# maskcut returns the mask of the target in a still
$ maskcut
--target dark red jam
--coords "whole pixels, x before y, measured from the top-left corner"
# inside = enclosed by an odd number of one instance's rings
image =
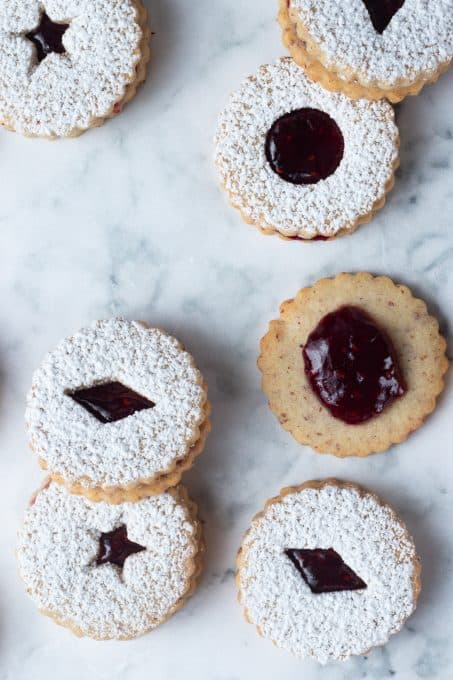
[[[384,32],[395,14],[399,11],[406,0],[363,0],[364,3],[369,13],[371,21],[376,31],[381,34]]]
[[[70,24],[54,23],[44,11],[41,17],[40,23],[38,27],[25,36],[35,45],[38,62],[44,61],[45,57],[54,52],[60,54],[66,53],[62,41],[62,39]]]
[[[307,584],[312,592],[316,594],[332,592],[357,590],[367,588],[367,584],[347,565],[335,550],[330,549],[287,549],[285,552]]]
[[[311,332],[303,349],[305,372],[315,394],[334,416],[349,424],[361,423],[380,413],[388,404],[405,393],[406,387],[390,340],[364,311],[354,306],[343,306],[323,317],[315,329]]]
[[[313,184],[325,179],[334,173],[343,158],[344,148],[344,141],[342,133],[335,121],[325,112],[310,108],[302,108],[286,114],[275,121],[266,136],[265,149],[266,157],[273,171],[283,179],[294,184]]]
[[[108,383],[96,385],[90,388],[84,388],[68,394],[69,396],[82,406],[102,423],[109,423],[117,421],[127,417],[138,411],[155,407],[153,402],[142,396],[117,381]]]
[[[109,563],[115,564],[122,569],[125,561],[130,555],[146,550],[145,547],[133,542],[128,539],[126,526],[123,525],[112,531],[107,533],[102,533],[99,539],[99,550],[96,563],[98,565]]]

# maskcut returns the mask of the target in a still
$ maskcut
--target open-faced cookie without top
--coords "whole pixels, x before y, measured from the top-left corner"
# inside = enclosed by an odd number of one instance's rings
[[[3,0],[0,21],[0,125],[28,136],[54,138],[77,136],[89,128],[99,126],[108,118],[118,114],[126,103],[134,97],[138,87],[145,79],[150,54],[149,47],[150,32],[147,25],[147,13],[140,0],[43,0]]]
[[[328,239],[353,232],[359,225],[368,222],[384,204],[386,195],[394,183],[394,172],[398,164],[399,137],[391,105],[386,102],[353,101],[341,94],[332,94],[310,80],[290,58],[283,58],[271,65],[264,65],[234,92],[219,119],[215,140],[215,160],[221,183],[226,190],[233,205],[239,209],[244,220],[257,226],[264,234],[276,234],[287,239]]]
[[[439,332],[438,322],[428,312],[424,302],[413,297],[407,286],[394,284],[389,278],[360,274],[341,274],[332,279],[321,279],[312,286],[301,290],[295,298],[282,303],[279,319],[271,322],[267,334],[263,337],[258,365],[262,373],[262,387],[268,398],[270,407],[281,423],[300,443],[309,445],[319,452],[341,456],[356,455],[363,456],[386,449],[403,440],[421,425],[426,416],[434,409],[437,397],[444,387],[443,377],[447,369],[446,342]]]
[[[210,427],[206,385],[191,356],[176,339],[159,329],[149,327],[142,323],[114,318],[97,322],[66,339],[50,352],[34,374],[27,402],[26,421],[31,447],[38,456],[41,465],[55,481],[65,484],[71,492],[85,495],[94,500],[106,500],[112,503],[136,499],[162,491],[178,483],[183,471],[191,467],[196,457],[203,449]]]
[[[162,623],[181,607],[194,590],[201,568],[202,544],[200,523],[197,517],[197,509],[182,485],[161,494],[132,503],[119,504],[95,503],[85,498],[70,494],[64,487],[49,480],[33,499],[19,534],[17,553],[20,573],[33,600],[41,611],[79,636],[87,636],[97,639],[129,639],[145,633]]]
[[[451,0],[340,0],[279,0],[279,21],[283,31],[283,41],[294,59],[312,79],[331,91],[340,91],[355,99],[361,97],[376,100],[385,97],[393,102],[401,101],[405,96],[418,94],[425,84],[433,82],[448,68],[453,58],[453,14]]]
[[[372,493],[354,484],[328,479],[320,482],[311,481],[296,487],[283,489],[279,496],[268,501],[263,511],[254,518],[243,540],[238,556],[237,584],[246,619],[256,625],[259,634],[299,657],[311,657],[322,663],[347,659],[351,655],[364,654],[374,647],[386,643],[391,634],[396,633],[415,609],[421,585],[420,576],[421,569],[414,543],[405,526],[392,509]]]

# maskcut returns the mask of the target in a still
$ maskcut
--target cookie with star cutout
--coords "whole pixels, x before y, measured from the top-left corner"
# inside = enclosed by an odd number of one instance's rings
[[[246,79],[233,94],[219,118],[215,140],[215,161],[220,181],[234,207],[238,208],[245,222],[255,225],[265,234],[275,234],[287,240],[326,240],[352,233],[362,224],[369,222],[385,202],[387,194],[394,185],[394,174],[399,162],[399,135],[391,105],[387,101],[373,102],[363,99],[353,101],[342,94],[329,92],[310,80],[290,58],[281,58],[273,64],[263,65],[256,74]]]
[[[453,13],[450,0],[322,0],[279,0],[278,20],[282,29],[283,42],[297,64],[305,70],[309,77],[331,91],[341,91],[353,99],[362,98],[377,100],[385,97],[392,102],[399,102],[407,96],[418,94],[425,85],[434,82],[451,64],[453,57]]]
[[[156,628],[180,608],[194,591],[201,566],[203,546],[196,505],[189,499],[186,489],[181,485],[162,494],[131,503],[115,505],[93,502],[83,497],[70,494],[65,488],[49,480],[35,496],[26,512],[23,526],[19,533],[17,553],[20,574],[31,597],[41,612],[79,636],[88,636],[98,640],[134,638]]]
[[[312,658],[323,664],[367,653],[374,647],[385,644],[391,635],[397,632],[415,609],[421,586],[421,567],[414,543],[405,526],[392,509],[374,494],[355,484],[331,479],[320,481],[309,481],[300,486],[283,489],[277,497],[268,501],[263,511],[256,515],[242,542],[237,561],[237,582],[239,596],[247,621],[255,625],[259,634],[301,658]]]
[[[30,444],[40,463],[53,480],[65,485],[72,493],[81,494],[93,500],[114,503],[136,500],[151,494],[157,494],[178,483],[183,472],[191,467],[203,449],[210,426],[206,384],[192,357],[177,340],[160,329],[152,328],[143,323],[113,318],[96,322],[64,340],[46,356],[34,374],[27,400],[26,421]]]
[[[0,20],[0,125],[28,136],[50,138],[75,137],[90,128],[99,126],[107,119],[120,113],[125,104],[135,96],[138,87],[145,79],[150,54],[149,47],[150,32],[147,23],[147,13],[140,0],[82,0],[75,4],[69,0],[4,0]]]
[[[429,314],[425,302],[412,296],[408,287],[393,282],[390,278],[363,273],[354,274],[342,273],[333,278],[320,280],[281,305],[279,319],[271,321],[268,331],[261,341],[261,352],[257,363],[262,374],[262,388],[268,399],[269,405],[283,427],[293,435],[297,441],[322,453],[330,453],[340,457],[353,455],[364,456],[387,449],[392,445],[403,441],[420,426],[435,407],[437,398],[443,389],[448,363],[445,340],[440,333],[437,320]]]

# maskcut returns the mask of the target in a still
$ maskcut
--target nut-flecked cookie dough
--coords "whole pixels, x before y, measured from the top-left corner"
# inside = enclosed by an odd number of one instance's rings
[[[120,113],[125,104],[135,96],[138,86],[145,80],[147,64],[150,56],[149,43],[150,33],[147,23],[147,12],[140,0],[82,0],[75,4],[68,0],[4,0],[0,20],[0,44],[2,56],[0,63],[0,125],[31,137],[61,138],[77,136],[89,128],[99,126],[108,118]]]
[[[367,273],[351,274],[343,273],[331,279],[321,279],[312,286],[301,290],[296,297],[283,303],[280,309],[280,318],[271,322],[267,334],[263,337],[258,365],[262,373],[262,385],[271,409],[283,427],[299,441],[322,453],[331,453],[341,457],[352,455],[363,456],[386,449],[402,441],[422,424],[427,415],[435,408],[436,399],[444,387],[444,375],[448,367],[445,339],[440,335],[438,323],[428,312],[424,301],[414,298],[406,286],[394,284],[388,277],[375,277]],[[350,313],[365,317],[345,324],[345,319]],[[357,327],[348,333],[348,323]],[[376,341],[381,349],[376,352]]]
[[[281,58],[273,64],[263,66],[234,92],[219,118],[215,140],[215,161],[221,184],[245,221],[256,226],[265,234],[276,234],[284,239],[299,240],[325,240],[353,232],[358,226],[370,221],[374,215],[385,203],[386,195],[394,185],[394,173],[399,161],[399,134],[395,123],[393,107],[385,101],[352,100],[340,93],[332,94],[310,80],[290,58]]]
[[[420,576],[421,568],[414,544],[405,526],[392,509],[369,491],[352,483],[329,479],[318,482],[312,480],[300,486],[283,489],[279,496],[268,501],[263,511],[256,515],[242,542],[237,561],[237,581],[239,596],[247,620],[256,626],[259,634],[301,658],[310,657],[322,663],[347,659],[352,655],[360,655],[379,645],[385,644],[390,636],[398,631],[415,609],[421,586]]]
[[[47,470],[52,479],[67,486],[71,492],[84,495],[96,501],[105,500],[111,503],[136,500],[150,494],[159,493],[178,483],[183,472],[189,468],[203,449],[210,427],[206,385],[191,356],[176,339],[159,329],[149,327],[144,323],[112,318],[97,322],[63,341],[47,356],[34,374],[27,400],[26,421],[31,448],[37,454],[41,467]]]
[[[97,639],[130,639],[145,633],[161,624],[180,608],[195,589],[201,567],[202,543],[196,505],[190,500],[184,487],[179,486],[159,495],[136,502],[117,505],[93,502],[83,497],[70,494],[64,487],[49,480],[32,500],[19,535],[17,554],[20,574],[31,597],[41,611],[79,636],[87,636]]]
[[[407,96],[418,94],[425,84],[434,82],[450,65],[453,57],[453,15],[450,0],[394,0],[383,2],[372,0],[279,0],[279,22],[282,28],[283,42],[294,60],[314,80],[330,91],[341,91],[353,99],[362,97],[375,100],[385,97],[392,102],[399,102]]]

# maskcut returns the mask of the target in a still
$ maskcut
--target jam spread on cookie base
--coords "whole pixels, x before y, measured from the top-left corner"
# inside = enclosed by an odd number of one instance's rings
[[[348,566],[334,549],[321,549],[288,549],[284,552],[292,562],[310,588],[311,592],[316,594],[333,592],[357,590],[367,588],[367,584]]]
[[[51,20],[45,12],[41,16],[40,25],[25,36],[35,45],[38,63],[42,62],[49,54],[54,53],[63,54],[66,50],[62,43],[62,39],[70,24],[56,23]]]
[[[265,153],[272,170],[284,180],[294,184],[314,184],[328,177],[334,173],[343,158],[344,148],[344,141],[343,136],[336,122],[326,113],[317,109],[307,108],[302,108],[286,114],[275,121],[267,134],[265,144]]]
[[[371,21],[376,31],[381,34],[384,32],[395,14],[399,11],[404,4],[405,0],[363,0],[370,16]]]
[[[126,560],[130,555],[146,550],[146,548],[128,539],[126,526],[123,525],[110,532],[102,533],[99,539],[99,550],[96,562],[98,566],[103,564],[110,563],[115,565],[122,569]]]
[[[303,348],[303,356],[306,375],[315,394],[334,416],[349,424],[358,424],[366,421],[378,414],[391,402],[405,393],[406,389],[391,342],[368,315],[356,306],[343,306],[321,318],[316,328],[310,334]]]
[[[109,423],[117,421],[127,417],[138,411],[155,407],[153,402],[135,392],[117,381],[112,382],[96,385],[90,388],[84,388],[68,394],[69,396],[82,406],[102,423]]]

